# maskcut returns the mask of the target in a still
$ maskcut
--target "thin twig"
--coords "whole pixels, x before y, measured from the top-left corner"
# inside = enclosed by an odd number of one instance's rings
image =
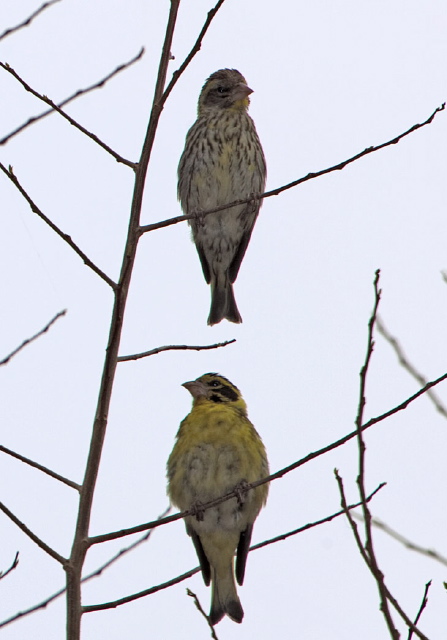
[[[365,483],[365,453],[366,449],[362,434],[363,415],[366,402],[366,379],[374,347],[374,330],[381,294],[379,286],[380,271],[377,269],[374,282],[375,304],[368,325],[367,353],[360,374],[360,388],[358,409],[356,419],[356,429],[359,453],[359,470],[357,482],[362,505],[363,518],[365,525],[365,545],[361,539],[355,521],[347,506],[342,479],[336,469],[335,474],[341,497],[341,503],[353,533],[359,551],[365,563],[376,581],[380,597],[380,608],[384,616],[389,633],[393,640],[399,640],[400,634],[395,625],[390,612],[389,603],[393,606],[410,629],[421,639],[428,640],[425,636],[408,617],[396,599],[386,586],[383,573],[379,567],[375,553],[373,543],[371,521],[371,516],[366,498]]]
[[[340,477],[337,468],[334,471],[339,488],[341,499],[341,505],[345,512],[353,533],[360,553],[365,563],[370,569],[369,559],[361,540],[355,523],[349,510],[348,510],[344,491],[342,478]],[[412,629],[417,636],[422,640],[429,640],[414,624],[408,617],[402,609],[397,601],[389,591],[385,584],[384,585],[385,592],[388,600],[393,606],[402,618],[407,626]]]
[[[307,463],[308,461],[316,458],[343,445],[352,439],[357,436],[357,431],[353,431],[329,445],[309,454],[303,458],[295,462],[265,479],[256,482],[252,484],[253,488],[267,482],[274,480]],[[371,419],[362,426],[362,433],[372,426],[405,409],[412,403],[428,391],[447,379],[447,372],[436,379],[428,383],[420,390],[395,407],[376,417]]]
[[[90,537],[88,540],[88,545],[91,546],[137,533],[150,529],[156,528],[184,518],[190,515],[195,515],[195,510],[191,509],[185,511],[176,513],[171,516],[146,523],[129,528],[105,534]],[[238,495],[238,491],[233,491],[225,495],[200,506],[204,511],[217,505],[229,499]],[[252,483],[248,485],[247,490],[276,478],[280,472],[278,472],[256,483]],[[371,495],[371,498],[384,484],[383,482]],[[317,525],[306,525],[303,530]],[[329,517],[330,520],[340,514],[336,514]],[[350,509],[359,506],[359,503],[350,507]]]
[[[161,105],[165,105],[164,104],[181,76],[197,53],[200,51],[202,42],[209,27],[225,0],[218,0],[215,6],[208,12],[206,20],[193,47],[179,68],[179,69],[174,72],[170,81],[165,90],[161,99]]]
[[[4,579],[5,577],[15,569],[16,569],[19,563],[19,552],[17,551],[14,558],[13,562],[9,568],[5,571],[4,572],[0,571],[0,580]]]
[[[51,596],[46,598],[42,602],[27,609],[20,611],[12,616],[0,622],[0,629],[9,625],[20,619],[29,615],[41,609],[44,609],[55,600],[61,596],[66,592],[66,588],[62,588]]]
[[[6,29],[0,36],[0,41],[10,35],[25,27],[30,25],[33,20],[41,13],[46,9],[61,1],[59,0],[49,0],[46,2],[26,19],[21,23],[14,27]]]
[[[222,342],[211,345],[200,346],[178,345],[171,345],[159,347],[145,352],[123,356],[118,356],[118,362],[122,362],[136,360],[157,354],[161,352],[175,350],[193,350],[197,351],[215,349],[226,346],[235,342],[236,342],[235,338],[227,341]]]
[[[335,165],[317,172],[309,173],[305,176],[285,185],[264,193],[256,195],[256,200],[267,198],[272,196],[276,196],[285,191],[295,187],[307,181],[335,171],[341,170],[350,164],[369,154],[380,150],[388,146],[396,144],[402,139],[420,128],[430,124],[438,112],[445,110],[445,102],[440,107],[436,108],[434,112],[422,123],[413,125],[411,128],[392,139],[376,146],[372,146],[346,160]],[[177,216],[160,222],[141,226],[139,231],[141,235],[148,232],[163,228],[188,220],[194,219],[200,214],[201,217],[247,203],[253,200],[253,195],[252,197],[239,200],[203,211],[199,211],[186,215]]]
[[[214,640],[218,640],[214,627],[211,623],[209,618],[203,609],[197,596],[197,595],[188,588],[186,590],[187,595],[193,599],[195,605],[198,610],[205,619],[211,631],[211,637]]]
[[[155,586],[119,599],[105,603],[85,606],[82,607],[82,613],[88,613],[101,610],[105,610],[118,607],[141,598],[152,594],[170,587],[179,583],[200,572],[200,567],[195,567],[195,568],[168,581]]]
[[[343,445],[357,436],[357,429],[336,441],[298,460],[284,468],[258,481],[248,484],[244,490],[248,491],[268,482],[275,480],[300,467],[312,460],[325,454]],[[187,510],[173,515],[161,521],[154,521],[123,529],[113,532],[90,537],[88,540],[88,545],[92,545],[97,544],[147,530],[156,527],[184,518],[189,515],[195,515],[194,510]],[[392,415],[407,408],[413,402],[431,388],[447,379],[447,372],[435,380],[430,382],[423,388],[392,409],[377,417],[370,419],[367,423],[362,426],[362,432]],[[216,506],[232,498],[237,496],[240,492],[233,491],[225,495],[201,506],[201,509],[206,510]]]
[[[80,89],[70,96],[57,104],[58,107],[61,108],[81,96],[93,91],[106,85],[108,81],[118,74],[122,71],[128,68],[141,59],[145,51],[143,46],[137,55],[127,62],[120,65],[114,70],[97,82],[89,86],[84,89]],[[0,140],[0,146],[6,144],[9,140],[17,135],[25,129],[36,122],[50,115],[55,113],[55,109],[51,108],[38,115],[30,118],[24,123],[2,138]]]
[[[95,570],[86,576],[81,579],[83,583],[91,579],[100,575],[113,564],[118,560],[128,553],[136,548],[149,539],[151,535],[153,530],[148,530],[145,534],[129,545],[125,547],[118,552],[107,561]],[[163,519],[169,512],[172,506],[168,505],[168,507],[158,516],[158,520]]]
[[[400,635],[394,623],[390,610],[382,572],[379,567],[374,548],[372,535],[371,516],[366,500],[365,477],[365,456],[366,448],[363,438],[362,429],[364,410],[366,403],[366,379],[374,348],[374,330],[381,294],[379,287],[380,270],[376,270],[374,282],[375,303],[368,325],[367,350],[364,363],[360,372],[360,383],[358,408],[355,421],[357,433],[359,468],[357,484],[362,505],[362,509],[365,527],[365,560],[376,582],[380,598],[380,609],[383,614],[390,636],[395,640],[399,640]],[[357,543],[360,538],[356,536]],[[352,522],[352,516],[349,521]]]
[[[153,531],[148,531],[140,538],[126,547],[122,549],[96,569],[81,579],[82,584],[94,578],[100,576],[103,572],[129,552],[148,540],[152,532]],[[14,622],[19,619],[27,616],[40,609],[44,609],[51,603],[67,592],[66,588],[64,587],[45,599],[41,602],[25,610],[21,611],[0,623],[0,628],[4,627]],[[169,512],[170,508],[169,505],[159,517],[161,518]]]
[[[0,361],[0,366],[5,365],[18,353],[29,344],[37,339],[49,330],[52,325],[61,317],[66,315],[67,310],[62,310],[55,315],[42,329],[30,338],[26,339],[16,348],[8,355]]]
[[[118,285],[98,267],[78,246],[72,239],[71,236],[65,233],[43,213],[39,207],[35,203],[24,189],[15,175],[11,166],[7,169],[0,161],[0,168],[11,181],[22,195],[28,203],[32,211],[37,215],[79,255],[85,264],[107,283],[114,291]]]
[[[421,386],[425,385],[428,381],[410,362],[406,356],[400,344],[396,338],[390,334],[380,317],[377,317],[376,325],[379,332],[393,348],[400,364]],[[435,392],[428,390],[427,394],[437,410],[443,417],[447,418],[447,410],[442,403]]]
[[[422,614],[422,613],[426,606],[428,602],[428,593],[432,583],[431,579],[429,582],[425,584],[424,592],[422,601],[413,625],[417,625]],[[414,631],[412,627],[411,629],[410,627],[407,640],[411,640]]]
[[[92,605],[84,607],[83,612],[89,612],[113,608],[126,604],[131,601],[150,595],[158,591],[168,588],[185,580],[194,575],[200,571],[199,566],[189,571],[166,582],[112,602],[96,605]],[[315,522],[306,524],[298,529],[280,535],[257,544],[250,547],[250,552],[254,551],[302,532],[325,523],[329,522],[335,518],[345,514],[343,510]],[[386,484],[382,483],[368,496],[367,501],[371,500],[376,493]],[[348,510],[357,508],[361,503],[346,506]]]
[[[250,547],[250,551],[256,550],[277,542],[285,540],[290,537],[298,534],[325,523],[329,522],[345,514],[345,510],[341,510],[333,514],[322,519],[307,524],[296,529],[259,543]],[[368,503],[387,483],[383,482],[365,499]],[[354,504],[348,505],[347,508],[350,511],[362,505],[361,501]],[[353,513],[354,517],[357,514]]]
[[[46,95],[41,94],[32,88],[9,64],[0,62],[0,67],[12,75],[23,87],[27,91],[43,102],[51,107],[54,111],[58,113],[72,125],[110,154],[118,162],[135,169],[136,163],[126,159],[116,152],[93,133],[89,131],[64,111]]]
[[[79,491],[81,487],[79,484],[67,478],[36,462],[1,445],[0,446],[0,451],[12,457],[13,457],[30,466],[37,469],[42,472],[57,480],[66,485]]]
[[[66,559],[54,550],[42,540],[35,534],[21,521],[0,501],[0,510],[7,515],[14,524],[19,528],[38,546],[54,559],[58,561],[60,564],[65,565]]]
[[[447,558],[435,550],[426,548],[411,541],[401,534],[397,532],[384,522],[373,515],[371,522],[373,526],[385,532],[385,533],[399,542],[408,549],[430,558],[446,566],[447,566]],[[353,517],[359,521],[363,518],[358,514],[354,513]]]

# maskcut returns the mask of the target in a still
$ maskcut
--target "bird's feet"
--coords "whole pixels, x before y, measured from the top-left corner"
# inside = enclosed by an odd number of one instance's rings
[[[250,487],[249,483],[245,480],[243,479],[235,486],[234,491],[236,495],[239,509],[240,508],[244,505],[246,498],[247,491],[248,491]]]
[[[203,507],[203,503],[202,503],[198,500],[197,500],[192,503],[190,507],[191,515],[196,517],[196,518],[199,522],[203,521],[205,511]]]
[[[204,220],[205,216],[203,215],[203,211],[199,210],[194,210],[191,214],[195,217],[189,222],[193,222],[198,226],[203,227],[204,225]]]

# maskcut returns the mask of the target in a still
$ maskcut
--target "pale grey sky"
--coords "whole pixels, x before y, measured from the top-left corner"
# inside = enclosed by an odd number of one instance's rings
[[[206,326],[210,294],[185,223],[146,235],[140,242],[120,353],[134,353],[167,344],[209,344],[236,337],[237,343],[216,351],[167,353],[119,365],[90,532],[102,533],[154,519],[166,507],[165,466],[180,421],[190,410],[190,397],[180,384],[210,370],[224,374],[242,389],[251,419],[265,442],[273,472],[352,431],[358,402],[359,371],[364,359],[375,269],[381,268],[381,317],[428,380],[447,372],[447,286],[440,273],[446,266],[446,180],[447,116],[444,111],[426,128],[339,171],[265,201],[234,290],[244,324]],[[446,100],[447,8],[444,0],[314,2],[227,0],[211,27],[200,51],[177,85],[163,111],[147,181],[143,220],[144,224],[179,215],[175,176],[187,129],[194,122],[198,94],[207,75],[223,66],[240,69],[253,91],[250,109],[267,157],[269,189],[341,161],[370,146],[380,144],[424,120]],[[1,370],[1,443],[79,482],[83,474],[107,336],[112,297],[108,288],[31,210],[3,173],[0,178],[1,357],[41,328],[59,309],[68,308],[67,316]],[[146,47],[144,59],[103,88],[77,100],[66,111],[125,157],[135,161],[142,146],[169,2],[133,0],[62,0],[27,28],[0,42],[0,60],[7,62],[33,87],[57,101],[96,81]],[[387,636],[374,581],[359,556],[349,525],[342,518],[250,555],[244,586],[238,590],[246,613],[242,626],[225,619],[215,630],[221,640],[288,637],[376,640]],[[10,165],[39,207],[113,278],[117,278],[130,204],[133,173],[60,118],[52,114],[0,148],[0,161]],[[446,554],[445,469],[447,423],[424,397],[403,412],[367,432],[367,490],[388,482],[371,504],[372,513],[418,543]],[[254,543],[338,511],[339,497],[332,469],[339,468],[350,500],[356,500],[357,450],[353,442],[272,483],[268,505],[255,524]],[[115,610],[84,615],[83,639],[209,638],[208,629],[184,589],[191,588],[208,611],[210,592],[199,577]],[[76,511],[76,492],[1,454],[0,500],[61,554],[69,553]],[[84,605],[113,600],[169,579],[198,564],[193,547],[180,522],[155,531],[152,540],[85,587]],[[374,543],[388,585],[411,618],[416,615],[427,580],[434,581],[420,626],[430,639],[446,637],[444,567],[410,552],[377,530]],[[0,515],[0,570],[6,569],[19,549],[21,565],[0,584],[0,621],[42,600],[64,584],[59,565],[39,550],[4,516]],[[367,386],[366,418],[381,414],[414,393],[419,387],[398,364],[390,347],[378,334]],[[64,599],[2,630],[4,640],[64,638]],[[0,138],[44,107],[2,69]],[[176,70],[193,44],[212,4],[207,0],[181,3],[170,72]],[[20,22],[39,5],[32,0],[3,6],[1,31]],[[88,572],[126,544],[121,540],[92,550],[85,565]],[[447,404],[446,385],[437,390]],[[403,638],[407,631],[395,616]]]

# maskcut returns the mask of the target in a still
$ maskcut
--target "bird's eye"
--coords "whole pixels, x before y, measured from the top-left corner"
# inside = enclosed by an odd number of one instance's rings
[[[228,92],[228,89],[224,87],[220,86],[218,87],[217,88],[217,92],[220,94],[224,94]]]
[[[220,383],[218,381],[214,380],[215,381],[211,381],[210,384],[211,387],[219,387],[220,385]]]

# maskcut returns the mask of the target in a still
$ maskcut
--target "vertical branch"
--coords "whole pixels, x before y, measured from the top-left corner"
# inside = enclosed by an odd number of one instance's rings
[[[380,599],[380,608],[384,616],[392,640],[399,640],[400,635],[394,624],[391,614],[389,604],[393,606],[410,630],[421,640],[428,640],[425,636],[410,619],[385,584],[384,576],[378,565],[372,541],[372,518],[368,507],[365,486],[365,453],[366,449],[362,434],[363,428],[363,415],[366,402],[366,378],[374,347],[373,336],[381,294],[379,287],[380,270],[376,270],[374,283],[375,297],[374,308],[368,324],[368,342],[365,362],[360,373],[360,393],[358,409],[356,420],[356,430],[359,453],[359,473],[357,479],[357,483],[360,495],[365,527],[365,545],[362,544],[354,521],[346,506],[342,481],[336,471],[336,476],[342,499],[342,505],[354,534],[360,552],[375,580],[378,588]]]
[[[374,348],[374,343],[373,334],[381,295],[381,291],[378,287],[380,275],[380,270],[376,270],[374,284],[375,298],[375,302],[372,314],[368,323],[368,336],[367,351],[364,364],[361,369],[360,374],[360,385],[359,402],[357,414],[355,422],[356,426],[359,455],[359,472],[357,480],[362,506],[365,524],[366,540],[366,548],[368,552],[372,545],[371,528],[371,516],[367,507],[365,485],[365,453],[366,449],[362,434],[362,430],[364,410],[366,403],[366,378]]]
[[[426,606],[428,602],[428,592],[431,586],[432,582],[431,580],[425,585],[423,598],[419,609],[414,622],[414,625],[417,625],[422,614],[422,613]],[[410,627],[407,640],[412,640],[413,636],[414,629]]]
[[[379,287],[380,270],[376,270],[374,282],[375,304],[368,325],[368,336],[367,351],[364,364],[360,372],[360,393],[358,409],[356,419],[356,424],[359,458],[359,470],[357,481],[360,496],[365,527],[365,550],[370,568],[376,580],[381,601],[380,608],[383,614],[391,636],[394,640],[398,640],[400,635],[394,624],[390,610],[383,575],[378,566],[374,551],[372,538],[371,515],[366,501],[365,478],[365,455],[366,449],[362,433],[363,416],[366,403],[366,382],[367,374],[374,348],[374,342],[373,335],[381,294]]]
[[[94,422],[90,447],[84,478],[81,490],[76,529],[70,559],[66,566],[67,582],[67,640],[80,640],[81,614],[81,575],[87,549],[87,540],[93,499],[109,414],[110,401],[116,372],[118,354],[129,287],[137,249],[139,234],[138,234],[145,179],[161,109],[159,102],[162,95],[167,72],[174,29],[180,0],[171,0],[170,11],[161,56],[152,109],[139,163],[135,170],[135,181],[127,236],[119,281],[114,293],[114,303],[107,347]]]

